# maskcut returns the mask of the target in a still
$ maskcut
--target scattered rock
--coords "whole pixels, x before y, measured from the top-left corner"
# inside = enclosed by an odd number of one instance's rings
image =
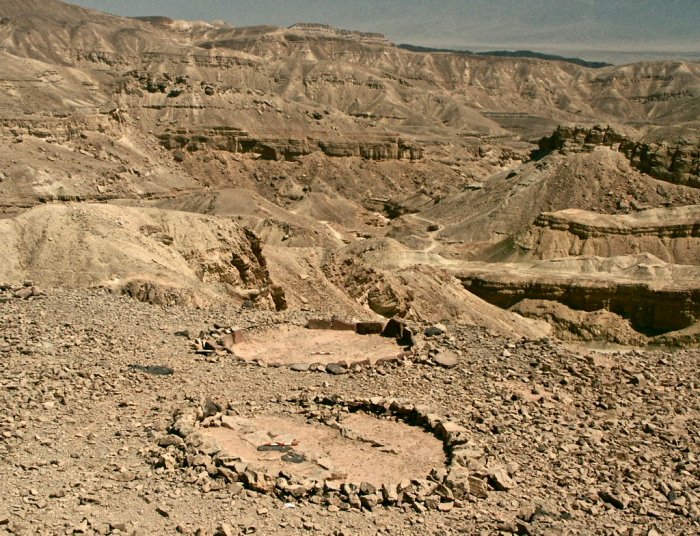
[[[488,494],[488,488],[486,483],[483,479],[469,475],[468,480],[468,489],[470,494],[478,498],[487,498]]]
[[[215,536],[238,536],[239,533],[234,530],[231,525],[227,524],[222,524],[216,529]]]
[[[456,367],[459,363],[459,358],[455,353],[447,351],[443,351],[433,356],[433,361],[441,367],[450,369]]]
[[[621,510],[626,509],[629,503],[629,498],[624,495],[615,493],[607,490],[603,490],[599,492],[600,499],[611,505],[615,508]]]
[[[424,331],[424,335],[427,337],[435,337],[443,335],[447,332],[447,328],[442,324],[437,324],[427,327]]]
[[[210,399],[207,399],[203,405],[202,412],[203,418],[211,417],[222,411],[221,406]]]
[[[320,319],[309,319],[306,324],[307,329],[322,330],[328,330],[332,329],[332,323],[330,320]]]
[[[32,286],[25,286],[24,288],[17,290],[14,294],[15,298],[26,300],[33,297],[38,297],[45,296],[45,293],[41,291],[38,287]]]
[[[379,335],[383,332],[384,328],[384,324],[381,322],[358,322],[356,325],[356,333],[360,335]]]
[[[231,328],[231,332],[226,334],[221,337],[220,342],[221,346],[222,346],[228,350],[233,350],[233,346],[239,344],[243,343],[245,339],[243,330],[239,328]]]
[[[329,374],[336,375],[340,375],[347,374],[349,371],[348,367],[338,363],[330,363],[326,365],[326,370]]]
[[[356,331],[356,323],[352,322],[345,321],[337,318],[333,318],[331,322],[331,329],[337,331]]]
[[[390,319],[385,326],[381,334],[382,337],[393,338],[399,339],[399,338],[403,337],[404,329],[406,329],[406,325],[402,322],[395,319]]]
[[[509,491],[515,488],[516,486],[515,482],[513,481],[504,469],[496,469],[489,474],[489,484],[497,491]]]
[[[147,374],[159,376],[168,376],[174,374],[174,370],[169,367],[158,365],[141,365],[133,364],[128,366],[130,369],[139,371]]]

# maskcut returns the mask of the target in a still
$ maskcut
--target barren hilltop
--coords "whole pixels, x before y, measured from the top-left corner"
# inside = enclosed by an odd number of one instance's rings
[[[700,528],[698,345],[700,341],[700,64],[678,61],[592,67],[567,61],[458,53],[395,45],[383,36],[313,24],[249,27],[151,17],[131,20],[51,0],[0,0],[0,309],[0,387],[0,534],[391,534],[696,534]]]

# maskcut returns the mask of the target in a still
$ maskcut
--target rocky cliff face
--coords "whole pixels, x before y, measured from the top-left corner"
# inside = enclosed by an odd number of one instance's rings
[[[642,251],[650,253],[666,262],[687,265],[700,265],[700,206],[693,205],[676,208],[659,208],[622,215],[609,215],[574,209],[541,214],[530,229],[512,239],[513,253],[506,258],[512,260],[553,259],[581,255],[607,257],[617,255],[632,255]]]
[[[502,268],[495,266],[491,268],[477,271],[466,271],[457,275],[467,290],[488,302],[507,309],[526,299],[557,302],[575,310],[588,312],[607,310],[629,320],[635,330],[648,335],[655,335],[684,329],[700,321],[700,289],[695,285],[684,287],[676,284],[664,285],[657,282],[637,282],[610,277],[604,280],[584,274],[570,275],[554,275],[545,271],[529,270],[507,272]]]
[[[171,304],[186,287],[203,296],[212,292],[281,308],[283,294],[273,289],[259,241],[231,223],[231,219],[260,231],[266,247],[275,245],[275,270],[294,288],[306,271],[310,249],[321,258],[341,247],[391,236],[409,248],[400,253],[385,251],[358,265],[340,265],[310,282],[294,296],[297,306],[313,295],[314,305],[337,306],[332,298],[383,314],[466,320],[481,304],[444,271],[473,259],[529,261],[583,255],[653,254],[668,262],[698,263],[698,226],[664,212],[655,222],[561,213],[574,208],[609,214],[700,203],[697,142],[664,141],[692,133],[700,113],[700,65],[686,62],[656,62],[598,69],[563,62],[410,51],[392,45],[384,37],[315,25],[239,28],[223,23],[176,21],[162,17],[137,20],[111,16],[52,0],[0,0],[0,152],[0,216],[15,216],[5,236],[24,234],[4,249],[19,259],[25,249],[47,260],[33,275],[20,266],[16,275],[55,285],[101,284],[117,274],[122,290],[139,299]],[[674,272],[643,263],[621,284],[615,274],[599,274],[590,285],[586,271],[568,271],[564,279],[535,271],[495,282],[480,274],[472,285],[500,304],[510,295],[570,296],[576,307],[610,306],[635,317],[635,326],[649,331],[673,328],[660,317],[697,306],[692,283],[677,289],[644,280],[644,272]],[[137,206],[124,217],[94,206],[82,212],[56,209],[66,203],[90,201]],[[472,320],[480,326],[497,317],[501,327],[515,322],[511,314],[488,306]],[[209,218],[140,213],[149,204],[213,215]],[[550,136],[557,124],[595,124],[604,121],[616,128],[560,128]],[[531,160],[531,141],[548,134],[539,145],[544,158]],[[394,255],[406,264],[381,267],[383,258]],[[627,302],[648,312],[636,314],[623,308]],[[104,267],[101,258],[119,260]],[[51,230],[40,223],[51,218]],[[200,237],[190,245],[188,234]]]
[[[595,70],[571,64],[541,60],[485,57],[442,53],[419,53],[397,48],[380,35],[340,30],[321,25],[298,24],[290,28],[269,27],[239,28],[224,24],[191,23],[159,19],[137,20],[114,17],[51,0],[4,1],[1,7],[0,41],[6,53],[57,65],[71,66],[101,74],[100,89],[131,72],[147,73],[145,91],[160,94],[167,74],[173,82],[186,77],[210,96],[223,95],[227,98],[210,104],[230,108],[230,97],[247,90],[285,98],[287,106],[332,107],[354,118],[383,118],[382,128],[406,135],[420,125],[435,133],[503,135],[506,130],[532,136],[534,131],[569,121],[596,121],[600,116],[615,122],[655,122],[669,125],[680,120],[677,114],[698,115],[697,91],[700,86],[700,69],[696,64],[676,62],[652,63]],[[176,102],[180,89],[174,87],[163,94],[174,100],[156,103],[171,111],[180,106],[207,106],[200,102]],[[123,103],[138,108],[147,103],[137,101]],[[232,123],[228,125],[245,129],[249,126]],[[203,125],[226,124],[219,121]],[[199,119],[194,113],[189,120]]]
[[[300,135],[298,137],[284,138],[253,136],[245,131],[228,127],[219,127],[205,130],[193,131],[181,129],[175,132],[165,132],[159,135],[162,144],[166,149],[186,151],[192,153],[208,149],[242,154],[247,153],[255,154],[266,160],[293,160],[317,151],[329,157],[358,157],[367,160],[420,160],[423,155],[422,147],[395,136],[378,137],[374,139],[351,140],[318,140]]]
[[[391,44],[384,34],[373,32],[363,32],[341,29],[326,24],[308,23],[297,23],[289,27],[290,30],[301,30],[307,34],[337,37],[372,42],[376,42],[388,45]]]
[[[576,151],[590,151],[599,146],[605,146],[619,151],[627,157],[633,167],[657,179],[677,184],[700,188],[700,144],[688,142],[673,144],[643,143],[632,140],[610,127],[595,126],[591,128],[560,126],[551,136],[543,138],[538,142],[540,154],[546,154],[556,150],[565,152]]]

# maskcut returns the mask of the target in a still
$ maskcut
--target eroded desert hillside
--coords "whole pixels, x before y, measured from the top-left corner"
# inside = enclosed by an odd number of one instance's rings
[[[587,256],[602,267],[606,258],[647,252],[673,264],[697,265],[697,218],[691,207],[684,231],[664,228],[665,212],[698,204],[698,91],[700,72],[697,64],[680,62],[648,63],[593,69],[565,62],[408,51],[379,36],[309,24],[247,28],[155,17],[142,20],[124,19],[52,1],[3,3],[2,37],[5,78],[3,82],[2,138],[9,157],[2,162],[3,210],[8,218],[44,203],[96,202],[194,212],[235,222],[256,232],[280,282],[260,282],[260,306],[270,306],[268,285],[279,285],[293,307],[327,304],[332,295],[339,312],[356,300],[383,315],[426,319],[420,306],[404,303],[392,309],[365,297],[369,291],[413,295],[422,291],[378,272],[372,285],[356,288],[351,281],[329,277],[328,258],[366,239],[392,238],[405,249],[391,253],[406,271],[420,265],[453,273],[469,271],[468,261],[495,262],[524,257],[516,251],[548,248],[547,257]],[[543,233],[545,214],[573,209],[589,210],[591,221],[657,209],[659,230],[640,233],[631,219],[617,218],[615,240],[589,239],[558,237]],[[235,284],[211,290],[203,272],[184,286],[178,279],[147,268],[120,274],[120,279],[138,277],[200,294],[196,301],[240,299]],[[107,275],[100,279],[84,277],[38,279],[41,283],[84,287],[114,284]],[[315,292],[304,298],[291,266],[319,281]],[[14,284],[42,269],[28,261],[12,273]],[[33,234],[29,220],[19,219],[12,227]],[[697,320],[697,303],[691,302],[691,324]],[[582,303],[578,310],[592,310],[598,306]],[[615,273],[606,278],[614,288]]]
[[[381,36],[313,24],[249,27],[155,17],[127,19],[52,0],[0,0],[0,272],[1,342],[0,534],[288,534],[310,531],[322,534],[695,534],[698,529],[698,345],[700,341],[700,64],[678,60],[593,68],[570,62],[408,50]],[[244,443],[257,464],[297,464],[278,478],[234,459]],[[294,433],[314,447],[297,453]],[[260,429],[290,442],[265,443]],[[369,466],[360,468],[352,459],[366,456]],[[322,457],[322,437],[333,447]]]

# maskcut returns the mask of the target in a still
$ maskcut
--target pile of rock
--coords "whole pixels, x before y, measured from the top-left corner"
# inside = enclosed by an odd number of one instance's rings
[[[427,407],[392,399],[374,397],[365,399],[345,400],[338,396],[328,397],[319,396],[312,399],[302,398],[289,401],[309,420],[337,429],[342,437],[353,439],[353,431],[343,428],[341,415],[361,411],[382,418],[397,419],[413,426],[419,426],[441,439],[449,462],[445,467],[435,468],[426,476],[402,480],[398,485],[387,483],[376,485],[366,482],[344,482],[336,478],[321,481],[295,477],[285,472],[270,474],[238,457],[223,453],[217,445],[204,438],[200,430],[207,427],[226,427],[230,412],[210,400],[199,406],[191,406],[176,412],[168,434],[157,439],[158,447],[150,451],[151,463],[162,473],[185,469],[190,483],[200,486],[203,492],[228,490],[235,496],[246,490],[275,496],[285,501],[305,501],[324,505],[331,511],[356,509],[370,511],[379,507],[400,507],[420,512],[431,510],[446,512],[485,497],[492,491],[507,491],[517,486],[504,467],[490,463],[487,469],[484,450],[474,443],[468,430],[460,424],[430,411]]]
[[[0,284],[0,301],[8,301],[12,299],[20,299],[25,300],[45,297],[46,293],[40,289],[31,281],[25,281],[22,286],[15,286],[7,284]]]
[[[316,362],[300,362],[289,365],[273,362],[263,362],[258,359],[252,361],[253,364],[275,368],[286,367],[295,372],[317,372],[335,375],[341,375],[360,371],[365,368],[383,368],[389,366],[398,366],[407,361],[418,364],[434,366],[451,369],[457,366],[461,360],[458,353],[444,347],[441,342],[447,340],[447,328],[441,324],[429,324],[423,331],[424,339],[419,337],[420,330],[415,326],[409,327],[404,321],[392,319],[387,322],[375,321],[350,321],[335,316],[329,319],[315,317],[306,320],[305,327],[310,330],[351,331],[362,336],[379,336],[396,340],[399,347],[396,352],[382,357],[349,362],[341,360],[328,363]],[[234,347],[246,341],[246,329],[235,326],[224,326],[216,324],[208,331],[201,331],[197,337],[192,339],[189,331],[180,331],[175,334],[191,340],[191,346],[195,354],[202,355],[215,361],[226,355],[238,357]]]
[[[196,354],[203,355],[211,355],[217,353],[226,353],[235,355],[234,346],[241,343],[245,340],[244,335],[244,330],[239,327],[227,327],[216,325],[208,333],[203,331],[192,341],[192,346]],[[181,332],[182,335],[189,337],[189,333]]]
[[[384,327],[384,323],[375,321],[357,322],[344,320],[335,316],[330,319],[316,318],[309,319],[306,324],[306,329],[317,330],[352,331],[360,335],[379,335],[383,333]]]
[[[435,469],[425,478],[414,478],[401,482],[398,486],[383,484],[376,496],[364,500],[387,506],[407,506],[419,512],[427,510],[449,511],[462,505],[463,501],[485,498],[489,490],[489,472],[485,467],[484,451],[473,443],[471,436],[465,427],[434,412],[427,407],[395,399],[379,397],[345,400],[340,397],[325,397],[319,396],[310,401],[302,399],[298,401],[309,419],[338,429],[343,437],[354,439],[354,433],[342,425],[342,414],[360,411],[373,414],[383,418],[396,418],[412,426],[418,426],[433,434],[441,440],[448,459],[448,467]]]

